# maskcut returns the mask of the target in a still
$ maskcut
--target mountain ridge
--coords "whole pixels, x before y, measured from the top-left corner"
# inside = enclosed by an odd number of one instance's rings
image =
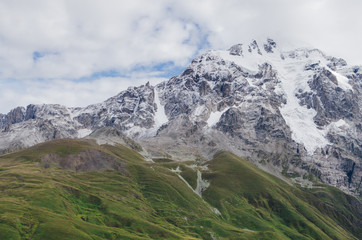
[[[359,67],[350,66],[342,59],[327,56],[318,49],[301,49],[285,52],[281,51],[275,41],[268,39],[263,44],[253,40],[250,44],[236,44],[226,51],[209,51],[194,59],[183,73],[155,86],[148,84],[137,87],[131,87],[102,103],[90,105],[84,108],[69,108],[59,105],[30,105],[26,108],[17,108],[4,115],[0,115],[0,147],[4,153],[30,146],[40,142],[58,138],[76,138],[83,137],[100,128],[107,126],[115,127],[131,138],[139,141],[150,158],[169,156],[176,160],[210,160],[217,151],[224,149],[246,158],[258,165],[289,176],[300,175],[293,179],[302,184],[310,184],[304,178],[311,172],[323,181],[354,195],[361,195],[360,187],[362,176],[361,170],[362,142],[361,112],[362,102],[361,97],[362,74]]]

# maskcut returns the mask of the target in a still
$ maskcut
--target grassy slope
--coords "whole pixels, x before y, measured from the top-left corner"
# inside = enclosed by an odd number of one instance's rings
[[[232,239],[358,239],[358,228],[355,224],[360,220],[356,215],[350,197],[333,188],[304,191],[292,187],[265,173],[232,154],[226,153],[219,153],[210,164],[210,171],[202,173],[212,184],[203,194],[205,201],[198,196],[174,173],[168,169],[180,166],[181,174],[194,189],[196,185],[196,172],[184,164],[169,162],[147,163],[134,151],[122,146],[98,146],[93,141],[77,140],[58,140],[35,146],[26,150],[0,156],[0,239],[201,239],[211,239],[212,235],[218,237]],[[65,156],[83,151],[88,148],[95,148],[126,162],[129,176],[116,171],[106,170],[83,172],[77,172],[56,168],[43,168],[38,164],[42,155],[53,152]],[[212,212],[212,207],[217,207],[222,213],[221,217]]]
[[[358,202],[352,207],[351,201],[358,201],[334,188],[325,186],[317,189],[308,191],[299,189],[284,182],[277,178],[266,173],[234,155],[226,152],[220,152],[210,163],[210,172],[205,176],[211,183],[210,188],[205,191],[203,196],[210,204],[218,208],[223,214],[225,221],[233,225],[243,228],[260,231],[270,231],[279,239],[356,239],[361,236],[360,229],[357,224],[362,222]],[[328,192],[328,199],[321,199],[318,194]],[[334,200],[335,204],[330,204],[328,201]]]

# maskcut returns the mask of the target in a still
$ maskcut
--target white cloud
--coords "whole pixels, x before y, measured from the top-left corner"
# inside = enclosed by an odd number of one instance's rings
[[[2,0],[0,4],[0,77],[1,95],[0,112],[7,111],[16,106],[42,102],[55,102],[62,98],[67,100],[59,102],[69,105],[73,105],[97,102],[122,90],[121,86],[142,84],[148,76],[152,82],[156,76],[147,74],[152,67],[164,63],[172,62],[176,67],[185,67],[193,57],[205,48],[225,49],[236,43],[248,41],[252,39],[269,36],[284,44],[291,42],[295,46],[309,44],[337,57],[342,57],[353,64],[362,63],[360,44],[362,40],[362,16],[359,11],[362,7],[362,1],[358,0],[341,1],[337,0],[244,0],[182,0],[132,0],[51,0]],[[88,77],[98,72],[117,71],[123,75],[131,75],[132,69],[141,67],[147,69],[142,78],[105,78],[80,83],[74,80]],[[114,84],[111,90],[98,91],[102,84],[109,86]],[[95,99],[91,96],[102,96]]]
[[[197,48],[196,44],[190,44],[186,43],[195,33],[193,24],[185,22],[173,17],[167,8],[164,1],[41,1],[14,1],[1,1],[0,6],[0,28],[1,36],[0,41],[2,48],[0,62],[2,78],[80,78],[105,69],[116,69],[122,71],[126,71],[136,65],[147,65],[167,61],[172,61],[179,65],[184,64]],[[34,51],[41,52],[44,56],[34,61],[33,56]]]

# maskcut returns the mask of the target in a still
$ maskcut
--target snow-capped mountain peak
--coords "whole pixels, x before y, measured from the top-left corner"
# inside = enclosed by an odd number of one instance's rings
[[[131,87],[106,101],[83,108],[68,108],[58,105],[30,105],[26,108],[17,108],[5,115],[0,115],[0,148],[5,152],[29,146],[50,139],[68,137],[73,138],[82,137],[97,129],[110,126],[118,129],[129,137],[140,141],[152,157],[166,156],[182,160],[192,160],[196,157],[206,160],[219,150],[228,150],[257,163],[263,161],[280,170],[297,171],[300,176],[311,170],[324,181],[340,188],[345,191],[357,194],[361,173],[362,138],[361,97],[362,73],[359,67],[351,67],[342,59],[331,57],[316,49],[302,48],[290,51],[283,51],[279,44],[271,39],[237,44],[224,51],[220,50],[211,50],[194,59],[183,73],[155,86],[148,83],[138,87]],[[297,181],[304,181],[302,177]]]

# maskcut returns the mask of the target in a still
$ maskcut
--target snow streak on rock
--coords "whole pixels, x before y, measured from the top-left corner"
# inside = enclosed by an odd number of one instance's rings
[[[154,88],[154,92],[155,94],[154,99],[155,97],[155,103],[157,107],[157,109],[154,116],[155,125],[154,127],[156,130],[157,131],[159,127],[160,127],[164,124],[168,122],[168,118],[166,115],[164,108],[165,107],[161,105],[159,96],[157,88]]]
[[[207,121],[208,126],[211,127],[215,126],[219,121],[221,116],[222,116],[222,114],[226,112],[229,108],[224,109],[223,111],[211,112],[210,115],[209,119]]]

